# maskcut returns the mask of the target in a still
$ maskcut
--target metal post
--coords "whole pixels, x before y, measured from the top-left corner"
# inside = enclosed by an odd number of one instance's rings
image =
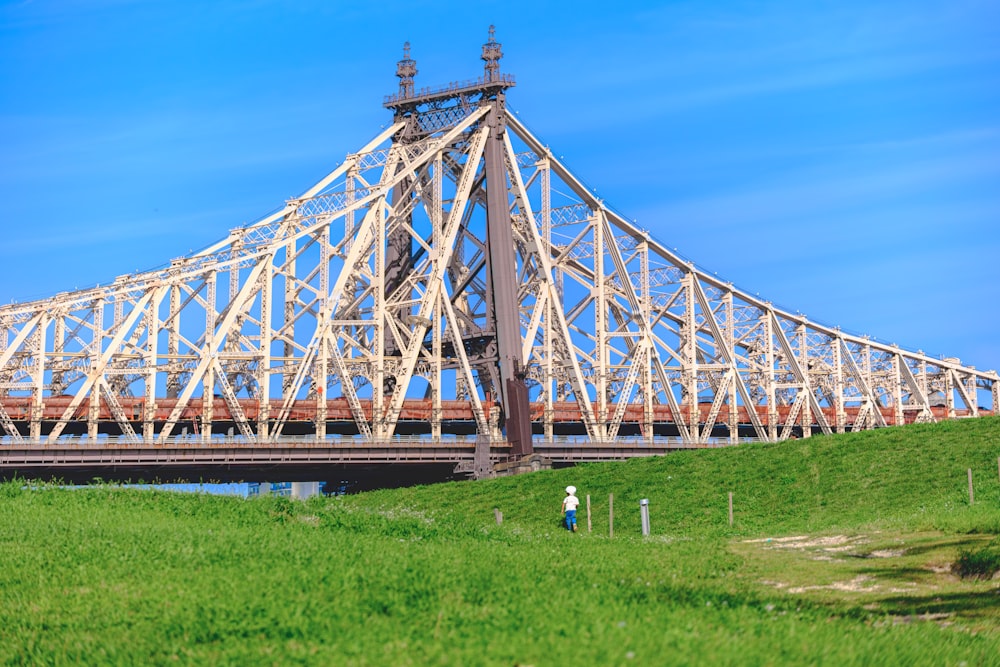
[[[613,538],[613,526],[614,522],[613,505],[613,494],[609,494],[609,538]]]
[[[642,534],[647,537],[650,533],[649,510],[649,503],[648,499],[642,499],[640,502],[640,508],[642,527]]]

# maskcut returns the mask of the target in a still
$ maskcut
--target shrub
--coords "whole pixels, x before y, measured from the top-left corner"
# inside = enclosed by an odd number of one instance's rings
[[[960,551],[958,558],[952,565],[952,572],[963,578],[990,579],[1000,571],[1000,548],[992,545],[978,549],[964,550]]]

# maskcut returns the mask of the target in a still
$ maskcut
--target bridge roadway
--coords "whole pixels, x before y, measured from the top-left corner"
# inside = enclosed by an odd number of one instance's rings
[[[404,465],[449,471],[458,475],[473,471],[476,455],[475,438],[444,438],[437,440],[401,437],[384,442],[370,442],[358,437],[337,437],[289,436],[253,444],[239,436],[215,436],[207,442],[196,436],[177,436],[164,443],[130,442],[123,439],[64,437],[53,443],[42,441],[11,442],[9,438],[0,439],[0,478],[51,479],[79,483],[99,478],[106,481],[311,481],[337,478],[348,466],[391,469]],[[548,459],[557,467],[582,462],[607,461],[666,454],[673,451],[720,446],[724,443],[686,444],[679,438],[620,438],[611,443],[595,444],[583,438],[562,437],[549,440],[534,439],[534,452]],[[509,460],[509,445],[505,442],[490,443],[489,462],[495,465]]]

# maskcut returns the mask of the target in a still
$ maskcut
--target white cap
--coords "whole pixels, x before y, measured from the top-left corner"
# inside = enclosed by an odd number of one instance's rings
[[[575,494],[576,490],[576,486],[567,486],[565,491],[569,494]]]

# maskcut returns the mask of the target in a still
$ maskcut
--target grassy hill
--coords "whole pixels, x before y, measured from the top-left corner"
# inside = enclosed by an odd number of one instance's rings
[[[399,665],[926,664],[995,664],[1000,651],[1000,579],[962,579],[951,571],[955,562],[1000,560],[1000,417],[695,452],[476,482],[463,482],[296,502],[281,498],[242,499],[101,487],[74,490],[12,483],[0,486],[0,659],[6,664],[273,664]],[[567,483],[591,499],[593,532],[587,532],[584,505],[577,535],[559,528],[559,506]],[[639,504],[649,498],[652,535],[640,536]],[[614,538],[608,538],[608,494],[614,494]],[[967,469],[973,470],[975,504],[968,503]],[[734,524],[729,526],[727,498],[734,493]],[[494,507],[504,512],[501,526],[494,521]]]

